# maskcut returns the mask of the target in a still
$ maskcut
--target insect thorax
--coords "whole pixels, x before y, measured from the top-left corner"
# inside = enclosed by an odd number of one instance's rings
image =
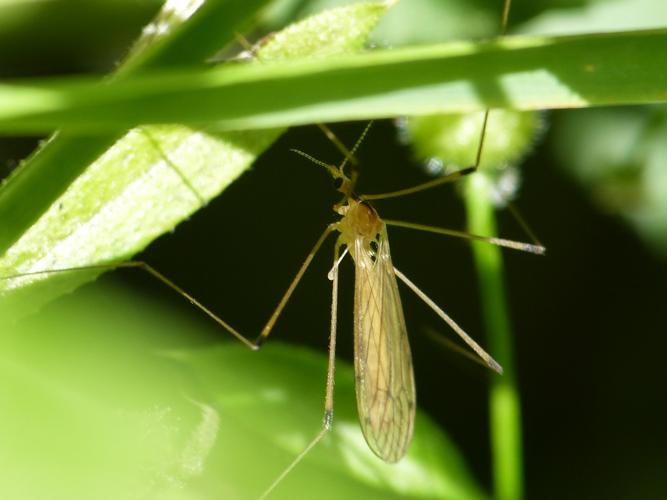
[[[347,204],[338,208],[337,211],[342,217],[338,224],[338,229],[341,234],[341,240],[350,246],[352,242],[358,239],[362,239],[365,247],[381,233],[384,227],[384,223],[379,216],[373,207],[366,202],[350,199]]]

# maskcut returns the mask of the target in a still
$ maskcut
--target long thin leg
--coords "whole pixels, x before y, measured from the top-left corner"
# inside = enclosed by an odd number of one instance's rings
[[[365,200],[376,200],[400,197],[430,189],[444,184],[449,183],[476,172],[480,164],[490,110],[484,112],[480,133],[480,137],[476,153],[475,162],[473,165],[429,181],[406,188],[390,192],[371,194],[366,194],[360,197]]]
[[[424,331],[433,340],[441,345],[445,348],[450,350],[487,369],[486,363],[482,360],[473,352],[472,352],[465,347],[444,336],[440,333],[433,329],[428,328]]]
[[[487,237],[470,234],[462,231],[458,231],[417,224],[398,221],[384,221],[388,224],[403,227],[424,230],[459,237],[483,241],[502,246],[538,254],[545,254],[545,249],[516,208],[510,203],[508,207],[512,215],[533,242],[535,244],[527,244],[501,238]],[[448,183],[453,182],[476,171],[480,165],[490,110],[484,112],[474,165],[435,179],[410,187],[390,192],[371,194],[365,194],[358,196],[363,200],[378,200],[404,196],[433,188]],[[328,127],[319,123],[319,127],[344,155],[348,159],[356,165],[356,158]],[[318,160],[298,150],[292,150],[331,171],[334,167]],[[506,18],[503,22],[503,30],[506,30]],[[367,128],[360,139],[367,133]],[[358,140],[353,151],[358,147]]]
[[[332,296],[328,363],[324,414],[322,428],[314,438],[298,456],[294,459],[262,494],[260,500],[266,498],[275,488],[321,440],[328,432],[332,428],[333,420],[333,404],[335,369],[335,354],[336,344],[337,322],[338,280],[339,252],[339,247],[337,243],[334,250],[334,263],[330,274],[332,281]]]
[[[294,290],[300,281],[315,255],[328,236],[337,228],[335,223],[327,226],[327,227],[307,256],[304,262],[291,283],[281,300],[254,343],[256,347],[260,347],[266,340],[278,318],[292,294]]]
[[[436,187],[440,185],[455,181],[462,177],[470,174],[476,171],[477,165],[465,168],[447,175],[407,188],[395,191],[383,193],[361,195],[360,198],[364,200],[376,200],[397,197],[415,193]]]
[[[150,265],[142,261],[128,261],[116,263],[104,264],[30,272],[0,277],[0,280],[7,280],[27,276],[93,270],[105,270],[121,268],[137,268],[142,269],[186,299],[193,305],[225,329],[245,345],[254,350],[258,349],[267,338],[286,304],[318,251],[326,239],[337,226],[331,223],[321,235],[312,248],[283,296],[256,340],[252,341],[238,331],[184,290]]]
[[[488,367],[502,375],[502,367],[476,342],[448,315],[423,292],[411,281],[402,273],[394,267],[394,271],[397,277],[402,281],[439,316],[458,334],[461,338],[485,363]]]
[[[367,195],[361,197],[366,200],[379,199],[383,199],[402,196],[418,192],[438,186],[455,180],[461,177],[475,172],[479,167],[481,160],[488,122],[489,121],[490,109],[485,109],[483,116],[479,140],[476,152],[475,161],[473,165],[448,175],[412,187],[391,192]],[[500,36],[506,35],[507,30],[508,19],[511,1],[507,0],[504,4],[501,20]]]
[[[518,208],[511,202],[506,205],[512,215],[524,231],[535,244],[542,246],[542,244],[530,227],[523,216],[521,214]]]
[[[545,247],[539,245],[520,242],[494,237],[490,237],[471,234],[466,232],[433,226],[414,223],[401,221],[383,219],[384,223],[391,226],[413,229],[467,239],[481,241],[493,244],[499,246],[518,250],[536,254],[543,255],[546,251]]]

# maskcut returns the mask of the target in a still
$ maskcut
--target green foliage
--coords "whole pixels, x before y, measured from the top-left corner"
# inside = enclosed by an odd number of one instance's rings
[[[212,498],[239,499],[257,498],[316,434],[321,427],[327,357],[308,350],[271,342],[259,353],[234,343],[219,343],[220,331],[199,325],[191,314],[186,318],[137,294],[94,285],[86,293],[70,296],[19,325],[3,329],[0,343],[4,409],[0,418],[1,461],[4,465],[0,481],[0,491],[5,498],[48,498],[56,500],[76,498],[117,499],[122,498],[189,499]],[[273,493],[271,499],[302,498],[306,492],[317,492],[317,498],[442,498],[475,499],[484,497],[470,477],[456,448],[423,413],[418,416],[414,441],[407,457],[398,465],[387,465],[375,457],[365,444],[356,418],[353,368],[341,360],[337,364],[335,425],[333,431]]]
[[[653,31],[626,31],[647,26],[646,21],[612,26],[625,32],[562,37],[534,35],[503,40],[439,44],[454,31],[461,36],[491,34],[495,16],[472,2],[446,2],[404,0],[371,37],[381,45],[431,44],[355,54],[388,5],[373,2],[326,13],[270,37],[258,46],[256,63],[237,61],[214,67],[203,64],[247,27],[265,1],[209,1],[191,18],[164,11],[138,41],[120,72],[103,83],[92,77],[6,81],[0,86],[0,131],[7,133],[48,132],[64,126],[0,188],[0,275],[126,259],[193,214],[244,172],[287,126],[322,121],[479,110],[488,106],[533,109],[659,102],[666,101],[662,53],[667,33],[659,22]],[[8,316],[21,315],[97,276],[95,272],[50,275],[38,285],[30,278],[2,283],[9,290],[0,308],[7,410],[2,416],[3,468],[0,490],[6,498],[151,497],[159,498],[254,497],[281,471],[317,431],[321,415],[325,360],[308,352],[271,345],[260,355],[212,343],[200,329],[162,310],[154,314],[136,298],[90,295],[80,304],[66,301],[67,315],[53,309],[18,326],[7,325]],[[394,468],[381,463],[367,451],[356,422],[350,368],[338,367],[335,431],[276,492],[276,497],[295,498],[314,490],[321,498],[412,496],[473,499],[482,496],[452,444],[422,415],[418,417],[415,440],[406,462]],[[665,233],[664,110],[643,109],[607,111],[591,110],[557,120],[559,154],[603,206],[621,212],[663,249]],[[494,338],[491,346],[511,376],[495,384],[492,400],[496,436],[519,436],[517,396],[512,378],[511,348]],[[495,249],[475,250],[481,278],[493,282],[484,286],[485,307],[502,309],[487,313],[487,322],[504,329],[503,295],[493,293],[503,277]],[[505,481],[510,495],[521,496],[520,459],[515,443],[496,457],[496,480]],[[629,9],[659,20],[656,0],[642,0],[643,10],[624,0],[626,15]],[[562,14],[522,28],[529,34],[563,22]],[[457,145],[446,157],[468,165],[474,157]],[[581,8],[566,33],[581,32],[581,26],[591,26]],[[531,142],[529,131],[514,143],[506,160]],[[518,129],[535,129],[535,115],[512,115],[520,117]],[[304,2],[295,0],[281,12],[289,20]],[[493,234],[488,220],[472,231]],[[110,317],[103,316],[101,303],[114,303]],[[432,156],[433,144],[427,144],[421,155]],[[487,148],[485,159],[497,155]]]
[[[4,341],[13,346],[3,364],[8,372],[7,397],[14,411],[3,414],[5,452],[12,465],[0,483],[0,491],[9,497],[184,498],[256,498],[317,433],[321,423],[325,357],[274,344],[256,355],[240,346],[192,346],[194,339],[206,337],[197,328],[135,299],[91,292],[65,302],[65,310],[54,308],[15,326],[9,319],[39,308],[45,302],[96,277],[98,270],[7,279],[0,313]],[[39,154],[25,162],[3,188],[6,213],[16,213],[15,197],[32,192],[31,207],[43,205],[46,210],[26,232],[20,232],[29,219],[14,218],[2,229],[6,244],[18,238],[3,257],[0,275],[121,260],[135,253],[207,202],[238,176],[281,131],[211,133],[179,125],[139,126],[124,135],[72,182],[65,175],[47,176],[69,152],[80,168],[110,137],[86,139],[54,137]],[[338,364],[335,430],[276,491],[273,498],[294,498],[317,489],[321,498],[368,497],[483,498],[455,448],[422,414],[409,455],[398,467],[382,463],[367,449],[355,417],[352,368]],[[258,66],[287,57],[324,56],[358,49],[386,5],[365,4],[320,15],[274,36],[258,49]],[[24,481],[44,467],[39,483]],[[36,421],[24,419],[25,414],[48,415]],[[75,152],[87,139],[90,147],[76,156]],[[103,312],[106,302],[114,305],[106,317]],[[45,201],[65,190],[49,207]],[[145,57],[134,50],[133,64]],[[14,439],[18,436],[34,436],[34,440]]]
[[[99,263],[122,261],[144,249],[151,241],[168,231],[216,196],[254,162],[256,157],[281,134],[282,130],[266,130],[216,133],[180,125],[140,126],[121,138],[69,185],[71,179],[62,175],[49,176],[48,171],[59,171],[61,157],[72,149],[57,136],[35,156],[24,163],[7,182],[0,193],[0,210],[7,222],[1,232],[5,247],[14,242],[0,261],[0,276],[51,269],[78,267]],[[299,57],[319,58],[361,49],[365,38],[387,6],[381,3],[367,3],[327,12],[294,25],[275,35],[258,49],[256,66],[262,67],[266,62]],[[13,281],[1,281],[0,288],[8,292],[33,284],[33,290],[4,305],[5,314],[21,315],[24,307],[37,308],[44,302],[95,277],[99,271],[64,275],[38,275]],[[31,217],[39,216],[39,220],[26,231],[26,226],[32,221],[27,217],[15,217],[21,210],[16,205],[17,199],[31,210]],[[86,154],[68,159],[80,169],[86,161]],[[65,192],[49,206],[50,197]],[[166,49],[161,47],[160,57],[165,58]],[[44,207],[44,213],[37,214],[35,209]],[[75,144],[88,140],[75,138]],[[114,234],[111,240],[102,235]],[[97,146],[101,139],[93,138]]]
[[[85,135],[76,135],[61,131],[36,151],[30,159],[23,163],[3,185],[0,191],[0,220],[4,221],[0,228],[0,253],[5,253],[10,246],[55,203],[57,199],[82,172],[123,136],[119,131],[105,135],[91,135],[87,130]],[[121,73],[125,77],[144,67],[183,64],[183,53],[190,54],[192,64],[199,63],[203,58],[212,56],[223,45],[229,42],[234,33],[245,25],[256,8],[267,0],[254,0],[245,3],[245,10],[229,0],[215,0],[205,3],[201,9],[191,8],[196,2],[187,0],[182,2],[168,3],[137,42],[127,65],[121,68]],[[15,96],[15,103],[34,105],[41,99],[33,100],[35,96]],[[211,35],[211,26],[215,26],[215,34],[220,34],[220,38]],[[201,33],[202,25],[209,27],[209,32]]]
[[[665,100],[662,66],[654,56],[667,42],[667,30],[656,30],[561,37],[529,36],[473,43],[454,43],[378,51],[319,60],[260,65],[231,65],[208,70],[178,70],[147,73],[106,85],[87,78],[7,83],[0,87],[0,130],[26,133],[47,131],[60,126],[86,133],[120,129],[140,123],[181,122],[212,125],[220,129],[242,129],[284,126],[324,121],[390,117],[405,114],[472,111],[493,107],[508,107],[522,110],[658,102]]]

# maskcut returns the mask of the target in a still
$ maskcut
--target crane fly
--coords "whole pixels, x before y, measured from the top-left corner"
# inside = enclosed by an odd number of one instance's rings
[[[412,438],[416,408],[416,394],[412,360],[405,321],[397,282],[398,278],[441,317],[481,359],[485,365],[498,373],[502,373],[502,367],[450,317],[410,280],[393,265],[387,231],[387,225],[414,229],[484,241],[501,246],[539,254],[545,249],[540,245],[482,236],[441,228],[405,222],[383,220],[368,200],[390,198],[413,193],[458,179],[475,171],[476,167],[470,167],[418,186],[388,193],[358,196],[354,191],[358,173],[354,168],[349,176],[345,170],[347,164],[355,161],[354,154],[371,126],[370,122],[350,152],[327,127],[320,125],[324,132],[346,156],[339,166],[327,164],[299,150],[292,151],[325,168],[334,178],[343,197],[332,209],[342,218],[328,226],[311,251],[288,291],[289,296],[314,255],[328,236],[335,231],[339,233],[334,248],[333,266],[328,274],[332,284],[332,300],[328,366],[324,424],[320,432],[271,485],[262,498],[272,490],[322,438],[333,424],[333,389],[337,324],[338,268],[348,252],[354,262],[355,274],[354,297],[354,352],[355,386],[358,414],[363,435],[370,449],[380,458],[389,463],[397,462],[405,456]],[[266,325],[272,327],[275,320],[275,314]],[[266,326],[258,340],[267,337]],[[283,307],[286,300],[285,296],[278,306]]]
[[[413,433],[416,403],[416,395],[412,361],[405,320],[398,288],[397,277],[412,289],[444,318],[489,367],[500,373],[503,369],[489,355],[393,265],[387,231],[387,224],[365,197],[354,194],[357,172],[347,175],[345,167],[365,136],[371,124],[369,123],[350,153],[344,150],[346,157],[338,167],[324,163],[298,150],[292,150],[328,170],[336,181],[343,198],[333,209],[342,219],[328,226],[325,235],[336,230],[339,234],[335,246],[333,267],[328,276],[333,282],[331,341],[331,351],[335,349],[338,279],[338,267],[348,252],[354,261],[355,273],[354,300],[354,362],[356,378],[356,395],[360,424],[367,444],[378,457],[390,463],[397,462],[406,454]],[[329,427],[332,413],[328,388],[325,423]],[[388,192],[386,195],[369,195],[368,198],[378,199],[396,195]],[[466,173],[458,172],[442,180],[451,181]],[[328,128],[322,127],[330,138],[333,134]],[[407,223],[396,223],[410,228],[414,225]],[[506,247],[516,243],[508,241]],[[336,144],[342,147],[337,139]],[[532,245],[518,244],[527,247]]]

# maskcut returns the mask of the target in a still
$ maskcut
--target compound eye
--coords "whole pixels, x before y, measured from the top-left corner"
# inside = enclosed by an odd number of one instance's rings
[[[339,189],[343,186],[343,182],[344,182],[342,178],[339,177],[334,179],[334,185],[335,189]]]

